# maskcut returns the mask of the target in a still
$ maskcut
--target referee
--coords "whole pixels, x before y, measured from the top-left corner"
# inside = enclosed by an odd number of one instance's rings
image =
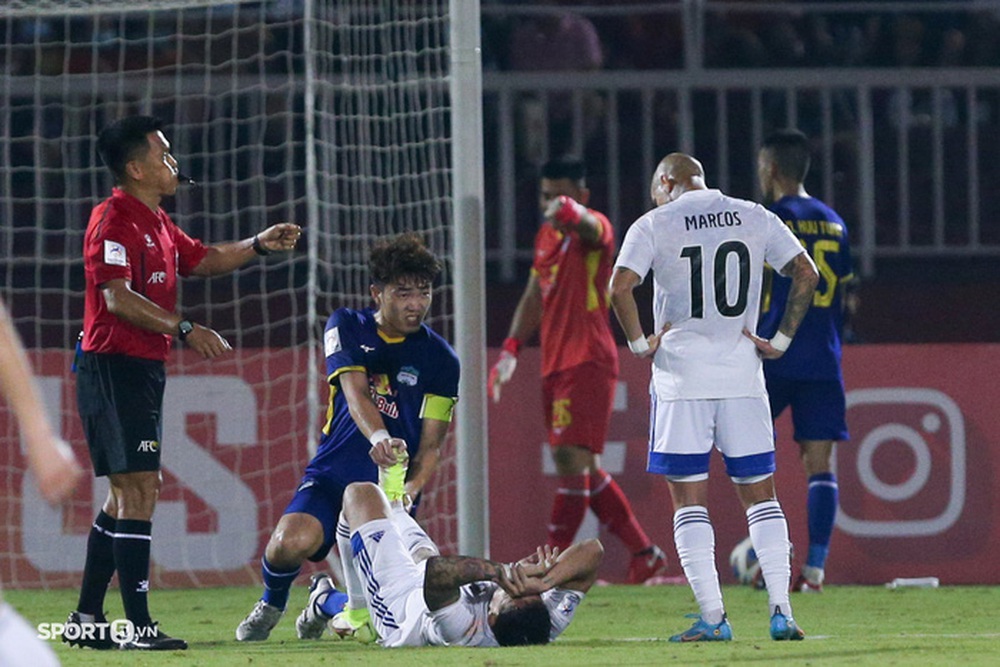
[[[164,364],[175,336],[208,360],[230,352],[230,344],[217,332],[176,312],[178,275],[214,276],[228,274],[260,255],[294,249],[302,228],[292,223],[276,224],[248,239],[209,247],[185,234],[159,205],[163,197],[174,195],[179,183],[179,171],[159,119],[147,116],[131,116],[117,120],[100,133],[96,149],[117,183],[111,196],[93,208],[85,236],[84,257],[86,286],[82,351],[77,366],[77,401],[95,475],[109,477],[110,492],[89,533],[85,566],[77,609],[70,614],[66,626],[77,625],[62,638],[73,645],[104,649],[117,648],[103,612],[104,598],[112,575],[117,571],[125,614],[135,630],[123,648],[146,650],[186,650],[187,642],[167,635],[151,620],[148,608],[151,522],[162,481],[160,470],[162,403],[165,380]]]

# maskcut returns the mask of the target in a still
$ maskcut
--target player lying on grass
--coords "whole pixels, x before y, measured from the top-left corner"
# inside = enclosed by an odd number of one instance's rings
[[[574,545],[564,552],[541,546],[536,553],[515,563],[503,564],[473,557],[440,555],[435,544],[405,511],[401,501],[391,502],[379,486],[371,483],[349,484],[343,498],[343,515],[351,531],[351,559],[344,564],[350,588],[363,588],[366,607],[343,611],[356,617],[352,627],[369,630],[372,625],[383,647],[422,646],[445,646],[490,647],[549,643],[568,627],[581,601],[594,582],[603,556],[603,545],[595,538]],[[305,614],[307,620],[325,622],[329,617],[322,610],[330,586],[317,586],[327,575],[316,575]],[[361,620],[369,617],[371,626]]]

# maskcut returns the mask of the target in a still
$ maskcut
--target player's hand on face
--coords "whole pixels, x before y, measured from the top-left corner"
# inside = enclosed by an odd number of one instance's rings
[[[405,462],[408,458],[408,452],[405,440],[398,438],[391,437],[383,439],[371,447],[369,451],[370,458],[380,467],[387,468],[399,462]]]
[[[232,350],[231,346],[226,339],[214,330],[199,324],[194,324],[193,329],[186,337],[184,343],[196,351],[205,359],[213,359]]]
[[[502,565],[498,583],[512,598],[516,598],[540,594],[551,588],[541,577],[529,575],[524,564],[518,562]]]
[[[266,250],[270,252],[286,252],[294,249],[301,235],[302,230],[299,225],[292,223],[280,223],[269,227],[256,235],[261,246]]]
[[[82,469],[68,444],[59,438],[46,442],[37,450],[40,455],[31,457],[31,469],[36,478],[37,485],[42,496],[50,505],[54,506],[68,499],[72,494],[82,474]]]
[[[506,350],[502,350],[498,360],[490,370],[488,378],[488,393],[494,402],[498,402],[500,399],[502,385],[508,382],[512,376],[517,366],[517,357]]]
[[[547,545],[537,547],[536,552],[518,561],[524,568],[525,573],[529,576],[536,577],[542,577],[548,573],[556,564],[560,551],[558,547],[554,547]]]
[[[748,329],[744,328],[742,333],[753,342],[757,349],[759,356],[765,359],[776,359],[782,356],[784,352],[776,349],[772,346],[769,339],[763,338],[752,333]]]

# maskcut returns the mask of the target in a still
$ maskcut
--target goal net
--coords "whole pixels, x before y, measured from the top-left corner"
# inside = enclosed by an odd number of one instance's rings
[[[163,488],[154,524],[154,586],[245,584],[257,579],[259,557],[315,446],[327,399],[321,349],[322,325],[336,307],[369,305],[366,254],[375,238],[404,231],[419,231],[445,265],[429,324],[453,340],[447,28],[449,1],[277,0],[266,2],[168,0],[140,3],[117,0],[7,0],[0,9],[0,198],[0,291],[31,354],[53,419],[83,462],[89,460],[75,407],[75,381],[69,369],[83,310],[82,238],[91,208],[111,192],[112,181],[94,153],[99,130],[121,114],[142,113],[161,117],[182,171],[197,180],[163,205],[188,234],[212,244],[246,237],[270,224],[291,219],[307,229],[295,255],[270,257],[223,278],[183,281],[179,308],[192,319],[217,329],[236,350],[224,361],[204,362],[182,347],[172,352],[164,409]],[[40,499],[19,452],[17,430],[5,405],[0,407],[0,579],[10,586],[76,586],[90,523],[108,488],[103,480],[85,480],[69,507],[51,510]],[[425,493],[419,517],[447,552],[457,547],[453,443],[448,442],[441,467]]]

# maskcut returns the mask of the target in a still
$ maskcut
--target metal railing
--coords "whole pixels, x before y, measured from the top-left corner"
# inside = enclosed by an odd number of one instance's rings
[[[1000,198],[989,185],[997,174],[990,156],[997,149],[1000,71],[971,69],[898,71],[892,70],[723,70],[708,77],[686,72],[490,73],[483,79],[488,113],[487,192],[492,192],[490,214],[498,230],[488,257],[499,262],[501,279],[513,280],[517,259],[530,256],[530,238],[523,229],[537,225],[538,213],[529,197],[518,199],[517,192],[531,189],[539,163],[549,156],[554,124],[565,123],[564,151],[587,156],[595,203],[622,229],[649,207],[648,182],[657,161],[667,152],[678,150],[696,155],[704,163],[711,185],[734,195],[757,199],[755,150],[769,130],[787,126],[803,127],[817,143],[808,190],[838,209],[850,227],[861,273],[872,275],[878,256],[1000,253],[1000,238],[980,222],[1000,205]],[[569,111],[553,119],[551,99],[568,106]],[[587,99],[597,100],[594,116],[588,119]],[[539,133],[538,142],[524,141]]]
[[[761,198],[756,182],[756,149],[770,130],[798,126],[814,140],[814,160],[806,189],[838,209],[850,227],[859,272],[874,275],[879,257],[1000,256],[1000,233],[984,223],[1000,209],[1000,197],[990,186],[998,174],[991,157],[1000,142],[1000,66],[725,67],[706,66],[706,25],[740,15],[770,16],[863,13],[921,17],[928,22],[974,17],[976,12],[1000,12],[1000,3],[960,2],[837,3],[833,4],[687,1],[675,3],[558,8],[597,18],[631,12],[668,14],[682,25],[683,63],[679,68],[655,70],[536,71],[486,71],[485,78],[488,258],[499,279],[510,283],[530,257],[532,236],[539,220],[533,193],[540,164],[556,154],[573,153],[586,159],[593,195],[591,204],[608,213],[621,232],[649,207],[648,182],[657,160],[674,149],[694,154],[705,164],[710,184],[738,197]],[[484,5],[484,13],[508,17],[552,12],[552,8]]]

